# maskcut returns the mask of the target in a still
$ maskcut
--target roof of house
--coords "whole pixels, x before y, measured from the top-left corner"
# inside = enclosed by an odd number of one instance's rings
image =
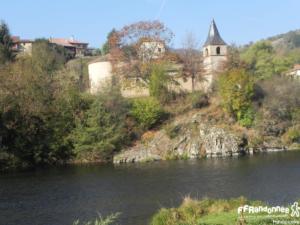
[[[226,44],[222,38],[221,37],[218,30],[214,20],[212,20],[209,31],[207,39],[204,45],[204,46],[213,45],[226,45]]]
[[[300,70],[300,64],[295,64],[292,70]]]
[[[61,45],[67,47],[77,47],[74,45],[79,44],[86,44],[86,45],[89,43],[85,43],[77,40],[72,39],[60,38],[51,38],[50,37],[49,42],[59,45]]]
[[[33,41],[34,40],[26,39],[20,39],[20,37],[18,36],[13,36],[11,37],[14,44],[15,43],[32,43]]]

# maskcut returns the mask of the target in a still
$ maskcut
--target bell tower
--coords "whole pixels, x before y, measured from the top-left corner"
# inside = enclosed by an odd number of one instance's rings
[[[206,85],[210,86],[213,80],[214,75],[220,72],[223,68],[223,66],[227,59],[227,45],[223,40],[220,35],[215,22],[216,21],[212,20],[209,30],[208,36],[205,43],[204,42],[203,51],[203,65],[205,73],[205,76],[207,84]]]

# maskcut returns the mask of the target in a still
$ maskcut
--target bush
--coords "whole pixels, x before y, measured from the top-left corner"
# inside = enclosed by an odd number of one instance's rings
[[[189,98],[191,102],[193,108],[201,108],[209,105],[209,100],[207,95],[200,91],[196,91],[192,93],[189,96]]]
[[[254,112],[252,108],[252,98],[254,95],[254,83],[247,72],[243,69],[233,69],[228,71],[221,75],[218,81],[218,91],[221,98],[221,103],[224,110],[236,119],[238,120],[241,125],[247,126],[251,126],[254,118]]]
[[[74,144],[76,154],[79,159],[102,161],[110,160],[113,152],[120,150],[122,146],[130,142],[130,132],[127,131],[126,117],[129,112],[129,106],[126,101],[120,94],[118,90],[109,88],[98,95],[91,106],[90,109],[85,112],[82,119],[77,119],[76,127],[71,135],[71,139]]]
[[[237,115],[239,124],[245,127],[251,127],[253,124],[255,115],[254,110],[250,107],[248,108],[244,111],[244,110],[239,112]]]
[[[162,120],[166,114],[165,113],[162,108],[159,102],[159,101],[152,97],[149,98],[139,99],[134,100],[132,105],[131,114],[140,124],[143,128],[147,129],[151,128]]]
[[[299,143],[300,143],[300,126],[294,127],[289,128],[285,134],[283,136],[283,140],[286,144]]]
[[[177,137],[181,129],[181,126],[179,125],[168,124],[167,126],[166,124],[165,131],[169,138],[173,139],[173,138]]]
[[[260,104],[260,108],[257,114],[260,116],[257,126],[261,131],[262,135],[280,136],[285,133],[287,129],[293,125],[299,124],[300,120],[299,114],[300,104],[300,82],[290,80],[286,78],[280,77],[275,77],[272,79],[268,80],[258,83],[263,93],[263,98]]]
[[[172,93],[169,92],[168,87],[169,77],[166,73],[165,70],[165,66],[162,64],[156,64],[152,66],[151,71],[149,87],[150,95],[157,99],[158,100],[163,103],[168,102],[172,97]]]

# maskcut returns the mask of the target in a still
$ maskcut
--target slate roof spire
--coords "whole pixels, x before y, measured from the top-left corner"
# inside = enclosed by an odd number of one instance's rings
[[[214,18],[211,23],[207,39],[204,45],[204,46],[213,45],[226,45],[226,44],[221,37],[218,30],[214,20]]]

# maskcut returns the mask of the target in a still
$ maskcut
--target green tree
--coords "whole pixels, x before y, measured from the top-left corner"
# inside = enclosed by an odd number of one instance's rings
[[[118,32],[113,28],[109,33],[108,33],[106,42],[102,45],[101,52],[102,55],[105,55],[109,53],[111,48],[109,41],[112,36]]]
[[[290,68],[293,62],[290,57],[288,57],[277,55],[274,49],[270,43],[266,41],[260,41],[255,44],[250,46],[247,50],[242,53],[241,57],[249,66],[250,72],[253,73],[256,79],[261,80],[270,78],[274,75],[282,73]]]
[[[143,128],[147,129],[151,128],[158,123],[163,120],[164,116],[166,115],[163,110],[159,102],[159,101],[152,97],[149,98],[139,99],[134,100],[131,111],[131,115],[136,119]]]
[[[12,47],[13,47],[13,42],[10,34],[9,29],[6,23],[2,21],[1,20],[0,27],[0,63],[2,64],[9,61],[13,61],[15,57]]]
[[[88,110],[84,113],[83,118],[77,120],[76,127],[71,136],[75,147],[75,152],[79,159],[86,159],[104,161],[109,160],[114,152],[120,150],[121,146],[126,145],[129,139],[129,135],[127,131],[126,122],[126,118],[129,109],[128,105],[119,92],[118,88],[110,88],[98,94],[98,95]]]
[[[68,137],[75,125],[75,118],[79,117],[84,109],[87,101],[80,96],[78,84],[69,75],[57,70],[63,67],[63,61],[59,61],[59,53],[51,46],[43,42],[40,49],[34,49],[32,57],[26,56],[18,58],[15,62],[7,64],[0,69],[0,124],[1,130],[0,156],[1,166],[9,167],[28,166],[34,166],[46,164],[52,164],[65,161],[72,157],[72,143]]]
[[[63,67],[65,62],[66,62],[68,57],[67,58],[66,53],[62,47],[49,43],[49,41],[44,39],[38,39],[33,43],[32,50],[32,61],[34,66],[37,71],[50,74],[55,71]]]
[[[218,91],[221,98],[221,103],[225,111],[237,119],[242,125],[246,126],[250,126],[254,118],[252,106],[252,98],[254,94],[254,85],[253,81],[248,73],[243,69],[233,69],[229,70],[220,76],[218,83]]]
[[[170,97],[170,94],[168,89],[168,85],[170,81],[170,79],[166,72],[166,67],[165,65],[161,63],[162,64],[153,64],[151,67],[150,79],[149,83],[149,87],[150,95],[154,97],[161,102],[164,103],[168,101]]]

